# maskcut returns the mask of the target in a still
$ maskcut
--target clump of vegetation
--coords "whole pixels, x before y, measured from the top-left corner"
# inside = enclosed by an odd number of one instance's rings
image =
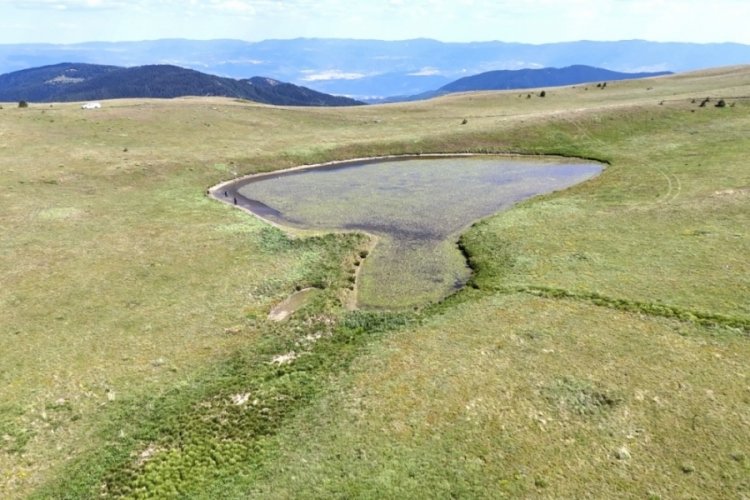
[[[27,108],[28,106],[28,102],[24,100],[20,100],[22,101],[19,101],[18,106],[20,108]]]
[[[264,226],[260,232],[261,247],[266,251],[272,253],[281,252],[292,249],[295,245],[299,245],[299,240],[296,240],[276,227],[270,226]]]
[[[23,452],[27,444],[35,435],[35,431],[22,422],[23,412],[20,407],[7,404],[0,404],[0,452],[16,455]]]
[[[552,385],[545,388],[543,392],[545,398],[560,410],[584,416],[589,416],[610,410],[622,402],[622,397],[598,387],[591,382],[570,377],[564,377],[554,381]]]
[[[546,97],[546,91],[542,90],[539,95],[539,97],[543,98]]]
[[[727,105],[725,100],[724,99],[720,99],[715,105],[715,107],[719,108],[723,108]]]

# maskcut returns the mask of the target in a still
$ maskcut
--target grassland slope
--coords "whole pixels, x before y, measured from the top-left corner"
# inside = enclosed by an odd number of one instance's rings
[[[747,380],[750,229],[748,147],[750,69],[730,68],[710,72],[549,92],[544,99],[499,92],[445,97],[428,102],[343,109],[278,108],[219,99],[110,101],[103,109],[87,113],[74,104],[0,108],[0,182],[2,186],[0,288],[0,495],[5,497],[188,496],[267,497],[509,495],[548,497],[611,496],[747,496],[750,461]],[[590,183],[530,201],[475,225],[462,239],[476,272],[473,287],[424,312],[409,314],[346,312],[340,303],[355,258],[369,242],[363,235],[311,235],[294,238],[204,196],[207,187],[237,175],[309,163],[381,154],[470,151],[576,155],[609,161],[606,173]],[[317,286],[325,291],[288,323],[269,324],[265,314],[295,288]]]

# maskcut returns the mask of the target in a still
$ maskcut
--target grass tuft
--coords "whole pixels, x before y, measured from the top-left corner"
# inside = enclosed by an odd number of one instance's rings
[[[585,416],[599,415],[613,409],[622,402],[622,397],[600,388],[588,381],[565,377],[555,380],[553,384],[543,389],[544,397],[560,411]]]

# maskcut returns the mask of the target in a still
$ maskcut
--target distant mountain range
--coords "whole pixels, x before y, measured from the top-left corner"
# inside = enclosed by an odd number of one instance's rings
[[[686,71],[712,67],[750,63],[750,45],[729,43],[717,44],[661,43],[638,40],[607,42],[580,41],[537,45],[499,42],[447,43],[426,39],[395,41],[338,39],[295,39],[252,42],[233,40],[163,40],[136,42],[98,42],[68,45],[31,44],[21,45],[0,45],[0,74],[67,61],[130,67],[153,64],[169,64],[222,76],[241,79],[261,75],[335,95],[345,95],[358,99],[413,95],[437,89],[463,77],[496,70],[535,69],[553,67],[559,68],[580,64],[622,72]]]
[[[211,75],[171,65],[152,65],[124,68],[116,66],[75,63],[63,63],[43,67],[28,69],[0,75],[0,101],[64,102],[69,101],[84,101],[123,98],[170,98],[184,96],[221,96],[245,99],[268,104],[306,106],[347,106],[363,104],[347,97],[334,96],[268,78],[260,77],[239,80]]]
[[[583,65],[574,65],[563,68],[553,68],[491,71],[468,77],[462,78],[440,88],[439,91],[446,92],[460,92],[482,90],[521,89],[549,86],[561,86],[600,81],[610,81],[651,77],[673,74],[667,71],[657,72],[624,73]]]
[[[574,65],[563,68],[551,68],[490,71],[462,78],[443,86],[436,90],[423,93],[412,96],[399,96],[371,102],[388,102],[411,101],[431,98],[451,93],[488,90],[504,90],[562,86],[594,82],[602,82],[663,76],[673,72],[651,72],[629,73],[617,72],[584,65]]]
[[[69,101],[87,101],[120,98],[169,98],[185,96],[220,96],[240,98],[268,104],[314,106],[343,106],[364,104],[353,99],[328,95],[305,88],[261,77],[239,80],[224,78],[170,65],[153,65],[130,68],[76,63],[63,63],[0,75],[0,101],[64,102]],[[456,92],[521,89],[559,86],[600,81],[610,81],[660,76],[671,73],[665,72],[623,73],[583,65],[576,65],[564,68],[552,68],[491,71],[459,79],[435,90],[411,96],[394,97],[372,102],[391,102],[420,100]]]

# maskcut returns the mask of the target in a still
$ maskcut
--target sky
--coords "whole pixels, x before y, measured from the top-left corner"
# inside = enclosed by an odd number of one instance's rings
[[[90,41],[128,41],[170,38],[204,39],[235,39],[251,41],[305,37],[398,40],[417,38],[431,38],[448,42],[493,41],[540,43],[581,40],[614,40],[641,39],[655,41],[750,43],[750,0],[329,0],[0,0],[0,44],[31,43],[76,43]]]

